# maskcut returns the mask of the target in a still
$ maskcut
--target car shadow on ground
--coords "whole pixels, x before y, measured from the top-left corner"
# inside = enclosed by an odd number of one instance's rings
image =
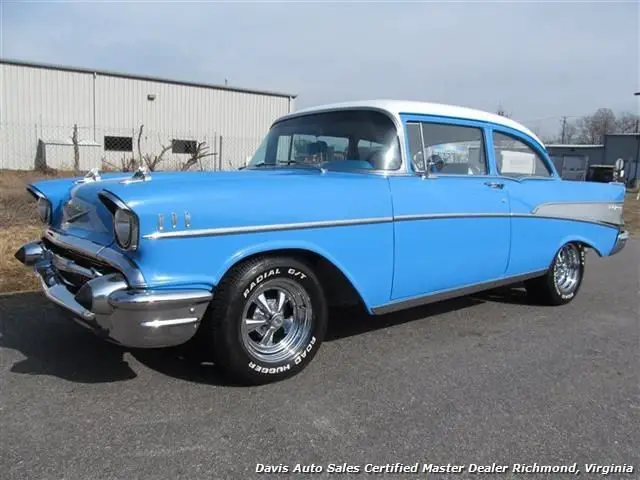
[[[127,352],[148,368],[168,376],[188,381],[217,385],[232,386],[219,372],[213,363],[212,357],[189,344],[173,348],[147,350],[129,349],[108,343],[64,316],[39,291],[0,296],[0,349],[16,350],[23,358],[12,363],[6,361],[11,355],[4,351],[0,356],[3,360],[0,367],[14,373],[33,375],[48,375],[79,383],[107,383],[134,379],[137,375],[127,361]],[[361,307],[331,308],[329,326],[325,341],[331,342],[377,330],[390,328],[420,319],[427,319],[449,312],[473,307],[486,302],[497,302],[515,304],[530,304],[524,289],[502,288],[471,296],[454,299],[379,316],[371,316]]]

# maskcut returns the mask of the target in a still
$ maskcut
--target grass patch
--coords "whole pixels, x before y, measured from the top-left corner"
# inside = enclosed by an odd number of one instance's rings
[[[628,193],[625,198],[624,213],[625,229],[629,231],[632,236],[640,237],[640,200],[636,200],[637,193]]]
[[[0,171],[0,292],[22,291],[35,289],[39,287],[39,282],[32,270],[24,267],[14,256],[17,249],[25,243],[38,239],[41,235],[43,227],[38,217],[33,197],[25,190],[27,183],[38,180],[72,176],[70,172],[52,173],[46,173],[31,171]]]

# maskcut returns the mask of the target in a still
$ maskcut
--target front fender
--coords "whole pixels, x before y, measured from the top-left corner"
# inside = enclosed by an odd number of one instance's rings
[[[277,251],[294,249],[311,252],[324,258],[338,268],[351,283],[368,308],[389,302],[393,269],[393,223],[383,223],[336,227],[227,235],[216,237],[167,238],[143,239],[139,251],[127,253],[139,267],[151,287],[205,284],[213,289],[233,266],[252,255]]]

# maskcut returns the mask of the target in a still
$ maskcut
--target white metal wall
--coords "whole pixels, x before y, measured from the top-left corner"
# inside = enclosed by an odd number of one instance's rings
[[[137,134],[140,124],[144,125],[141,147],[143,153],[157,154],[163,145],[169,145],[172,139],[206,141],[210,152],[220,153],[220,137],[222,137],[222,168],[239,167],[253,152],[273,121],[293,109],[293,99],[286,96],[277,96],[106,75],[0,63],[0,88],[2,92],[0,111],[0,169],[32,169],[44,153],[49,167],[62,168],[65,153],[68,149],[73,156],[73,149],[48,148],[49,145],[64,145],[70,141],[74,124],[78,125],[78,139],[88,145],[80,148],[82,163],[98,163],[97,168],[103,160],[114,165],[130,153],[104,151],[104,135],[133,137],[133,155],[137,155]],[[189,155],[169,153],[161,168],[177,168]],[[220,162],[218,156],[209,158],[205,164],[208,168],[216,168]],[[84,152],[89,152],[90,161],[83,158]],[[154,95],[154,100],[150,101],[147,95]],[[73,165],[72,155],[68,164]],[[52,158],[49,151],[57,154]],[[95,144],[100,145],[97,153]]]

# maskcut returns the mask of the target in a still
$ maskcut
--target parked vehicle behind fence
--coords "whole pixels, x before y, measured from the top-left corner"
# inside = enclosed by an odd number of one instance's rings
[[[326,331],[331,303],[361,303],[371,315],[378,315],[499,286],[524,281],[529,294],[541,302],[558,306],[572,300],[579,290],[585,270],[585,250],[589,248],[604,257],[622,250],[628,235],[623,229],[623,185],[561,181],[541,141],[527,128],[508,118],[460,107],[404,101],[368,101],[325,106],[299,111],[277,120],[243,171],[198,173],[89,174],[83,178],[41,181],[28,185],[46,225],[41,239],[23,246],[15,255],[24,264],[35,267],[46,296],[82,324],[108,339],[129,347],[168,347],[196,340],[211,350],[220,369],[235,381],[251,384],[283,379],[300,371],[316,356]]]

